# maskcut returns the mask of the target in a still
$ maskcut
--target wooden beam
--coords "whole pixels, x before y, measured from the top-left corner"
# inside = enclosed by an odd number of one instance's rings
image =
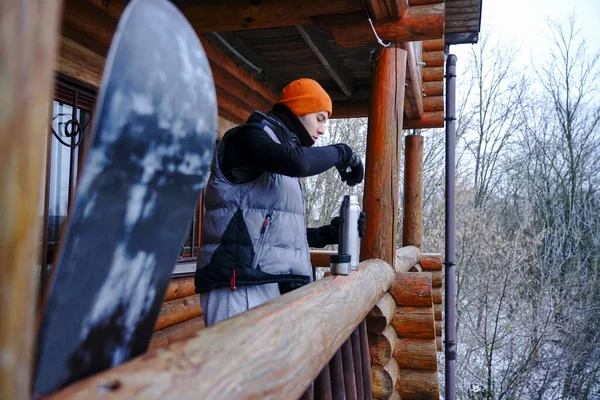
[[[395,262],[397,221],[398,217],[398,191],[401,151],[401,136],[404,99],[404,86],[406,70],[406,50],[393,48],[386,48],[377,50],[375,67],[372,73],[372,91],[369,106],[369,114],[363,207],[369,217],[366,223],[366,233],[361,242],[361,259],[380,258],[394,266]]]
[[[378,35],[382,40],[397,43],[430,39],[436,39],[442,37],[444,32],[444,3],[439,4],[410,7],[400,20],[391,19],[375,21],[374,26]],[[355,47],[377,45],[377,39],[370,25],[363,12],[342,14],[334,17],[319,17],[314,19],[316,24],[333,35],[338,45],[345,47]]]
[[[264,112],[270,111],[272,107],[271,103],[265,99],[259,93],[247,89],[249,88],[242,82],[236,79],[226,72],[215,63],[210,63],[212,73],[215,86],[226,92],[234,99],[246,105],[252,110],[258,110]]]
[[[387,292],[377,303],[370,312],[367,317],[367,329],[369,333],[382,334],[384,331],[390,324],[396,312],[396,304],[394,298]]]
[[[60,41],[60,46],[55,66],[55,71],[78,80],[86,83],[97,88],[100,86],[103,70],[105,62],[105,58],[93,52],[87,48],[66,37],[62,37]]]
[[[397,340],[398,340],[396,332],[392,326],[388,325],[381,334],[370,333],[368,334],[369,342],[369,351],[371,358],[371,363],[383,366],[387,365],[387,364],[393,355],[396,348]]]
[[[57,52],[59,19],[61,12],[61,0],[40,1],[34,0],[5,0],[0,3],[0,64],[0,207],[3,212],[0,216],[0,252],[1,256],[0,281],[0,399],[31,399],[32,358],[34,351],[34,316],[37,306],[39,267],[39,243],[41,226],[40,209],[40,194],[48,134],[48,112],[52,94],[54,61]]]
[[[83,1],[77,0],[65,0],[65,6],[63,14],[63,25],[69,26],[80,35],[86,36],[89,40],[97,43],[107,50],[109,47],[117,26],[117,21],[102,12],[98,12],[97,8]],[[107,56],[104,52],[101,56]]]
[[[417,42],[408,42],[402,44],[402,48],[407,51],[407,67],[408,71],[406,79],[407,84],[404,107],[404,113],[408,119],[419,119],[423,117],[424,110],[423,105],[423,99],[422,78],[420,61],[421,57],[420,47],[415,44]]]
[[[152,351],[159,348],[167,346],[177,340],[180,340],[190,336],[204,328],[205,328],[204,320],[200,317],[191,319],[156,332],[152,336],[148,347],[148,351]]]
[[[223,32],[219,33],[208,33],[204,35],[215,47],[225,54],[231,53],[229,46],[233,47],[236,51],[253,64],[260,69],[260,72],[255,72],[261,84],[268,88],[272,91],[278,93],[283,87],[283,80],[279,73],[275,70],[249,48],[246,45],[243,41],[235,36],[230,32]],[[238,60],[237,55],[232,55],[230,59]],[[245,62],[239,59],[238,63],[242,64]]]
[[[444,82],[442,81],[434,81],[432,82],[424,82],[423,85],[423,89],[425,96],[443,96],[444,92]]]
[[[195,293],[195,289],[194,276],[184,277],[175,278],[170,281],[165,295],[164,302],[166,302],[177,299],[194,295]]]
[[[333,111],[332,118],[363,118],[368,116],[368,109],[369,105],[368,101],[364,100],[365,101],[351,101],[333,102]]]
[[[405,137],[405,144],[404,195],[403,220],[402,241],[402,245],[412,245],[422,249],[423,233],[423,209],[422,205],[423,193],[423,136],[417,135],[409,135]]]
[[[426,82],[439,81],[443,81],[444,71],[444,67],[424,67],[423,70],[423,81]]]
[[[390,293],[394,298],[397,306],[424,307],[428,307],[432,305],[432,290],[431,275],[428,273],[400,272],[396,274]]]
[[[397,333],[399,338],[405,338],[428,339],[435,340],[435,328],[434,321],[433,306],[427,307],[398,307],[392,323]]]
[[[277,102],[278,96],[259,82],[253,75],[238,66],[237,66],[235,62],[217,49],[204,37],[200,37],[201,43],[211,63],[217,65],[236,79],[242,82],[252,91],[256,92],[262,96],[268,103],[273,104]]]
[[[194,318],[198,318],[202,315],[202,311],[200,301],[200,296],[197,294],[165,302],[162,304],[160,313],[155,325],[154,331],[158,331]]]
[[[122,365],[78,382],[52,395],[47,399],[105,399],[108,393],[112,399],[129,399],[141,396],[148,400],[175,396],[180,400],[204,398],[239,399],[242,392],[245,398],[299,398],[305,390],[307,383],[312,382],[392,283],[394,272],[390,265],[380,260],[370,260],[360,264],[360,269],[348,276],[328,277],[288,293],[242,314],[200,331],[189,338],[174,342],[168,348],[146,354]],[[290,338],[294,338],[293,351],[290,351]]]
[[[442,262],[442,258],[441,254],[428,253],[424,253],[420,258],[420,262],[422,266],[424,271],[442,271],[443,266]]]
[[[432,51],[428,52],[424,52],[423,55],[423,62],[425,62],[425,65],[431,67],[443,67],[444,65],[444,51]]]
[[[423,50],[424,52],[437,51],[444,51],[445,43],[444,38],[438,38],[440,39],[428,40],[423,41]]]
[[[397,361],[392,357],[387,364],[383,366],[376,364],[372,366],[373,399],[389,399],[392,395],[398,379],[399,371],[399,367]]]
[[[439,111],[443,112],[444,108],[445,100],[443,96],[428,96],[423,99],[423,103],[425,112],[434,112]]]
[[[444,127],[444,114],[443,110],[438,112],[425,112],[423,118],[416,120],[405,120],[403,128],[406,129],[419,129],[440,128]]]
[[[374,20],[389,18],[401,18],[405,14],[408,7],[408,0],[366,0],[365,3],[369,12],[370,17]]]
[[[351,98],[353,94],[353,83],[350,75],[336,57],[323,34],[317,27],[310,25],[295,25],[297,31],[324,67],[328,73],[347,97]]]
[[[436,371],[438,370],[437,361],[436,344],[434,339],[421,339],[401,338],[396,341],[396,345],[393,354],[401,369],[410,369]]]
[[[300,25],[310,23],[311,18],[320,15],[326,15],[364,11],[363,5],[360,1],[352,0],[305,0],[300,2],[275,0],[264,0],[258,1],[236,0],[224,2],[220,0],[210,0],[206,1],[184,4],[180,7],[194,28],[197,33],[220,32],[269,28]]]
[[[396,387],[399,391],[402,399],[439,400],[438,371],[428,371],[408,369],[400,369]]]

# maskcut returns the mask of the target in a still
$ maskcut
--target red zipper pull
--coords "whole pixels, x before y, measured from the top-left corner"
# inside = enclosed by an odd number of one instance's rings
[[[230,281],[230,287],[231,291],[234,291],[236,288],[236,271],[234,268],[232,271],[232,275]]]

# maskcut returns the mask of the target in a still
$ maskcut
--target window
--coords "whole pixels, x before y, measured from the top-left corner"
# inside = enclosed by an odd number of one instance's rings
[[[43,183],[40,214],[43,218],[42,247],[40,265],[44,265],[40,277],[42,294],[46,289],[49,270],[54,262],[61,238],[61,233],[73,199],[79,175],[83,166],[83,159],[91,131],[94,107],[97,95],[97,90],[72,79],[59,75],[56,80],[54,98],[51,109],[52,114],[49,118],[52,128],[48,137],[45,170],[45,179]],[[198,207],[189,228],[189,232],[182,244],[178,262],[189,262],[195,259],[200,241],[201,207]]]

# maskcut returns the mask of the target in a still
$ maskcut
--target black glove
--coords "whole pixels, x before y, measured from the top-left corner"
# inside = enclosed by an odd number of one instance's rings
[[[338,148],[343,152],[343,159],[341,163],[335,166],[340,174],[342,181],[347,183],[350,186],[354,186],[361,183],[364,177],[364,168],[360,157],[346,144],[337,144]]]

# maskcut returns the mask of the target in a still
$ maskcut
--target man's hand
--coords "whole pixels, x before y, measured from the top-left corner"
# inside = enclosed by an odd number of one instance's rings
[[[342,162],[336,166],[336,168],[340,174],[342,181],[347,183],[351,187],[361,183],[364,177],[364,168],[360,158],[347,144],[338,144],[344,154],[344,158]]]

